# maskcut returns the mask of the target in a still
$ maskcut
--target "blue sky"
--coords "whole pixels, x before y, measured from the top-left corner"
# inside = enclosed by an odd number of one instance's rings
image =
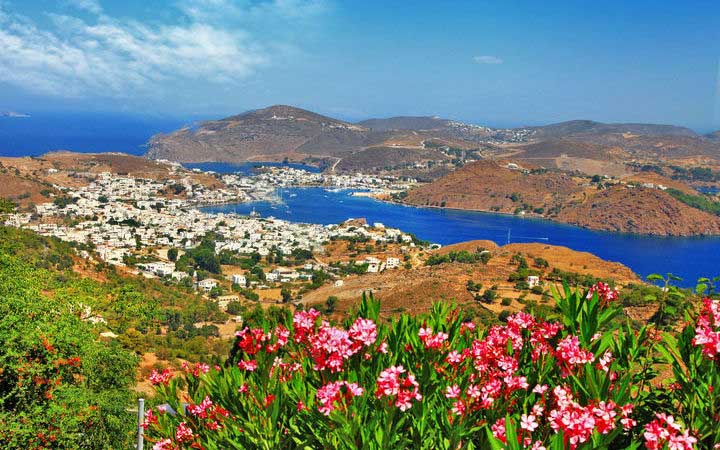
[[[716,1],[477,1],[190,0],[0,0],[0,110],[110,112],[186,119],[220,117],[276,103],[296,105],[349,120],[392,115],[435,115],[497,126],[547,123],[579,118],[616,122],[626,121],[682,124],[701,130],[720,129],[720,104],[718,100],[718,59],[720,55],[720,4]]]

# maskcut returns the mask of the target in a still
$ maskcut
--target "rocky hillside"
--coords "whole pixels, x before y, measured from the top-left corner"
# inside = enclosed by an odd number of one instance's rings
[[[411,269],[387,270],[381,273],[346,277],[342,286],[330,284],[304,294],[302,302],[307,306],[324,303],[329,296],[338,297],[338,311],[347,311],[354,307],[358,299],[369,290],[382,302],[383,313],[389,315],[405,312],[415,314],[427,312],[433,301],[443,301],[454,302],[462,308],[476,308],[481,312],[496,314],[505,309],[512,311],[522,310],[528,301],[543,303],[547,301],[540,295],[518,291],[508,279],[517,269],[517,263],[512,259],[516,255],[522,255],[547,283],[555,283],[550,275],[555,270],[590,277],[615,280],[620,286],[642,283],[641,279],[628,268],[620,263],[606,261],[586,252],[580,252],[564,247],[533,243],[527,244],[512,244],[500,247],[491,241],[472,241],[450,245],[428,253],[425,257],[463,251],[474,253],[480,248],[489,251],[492,255],[487,264],[450,262],[436,265],[425,265],[423,261],[414,261]],[[467,289],[468,280],[483,286],[482,293],[493,286],[497,287],[498,298],[492,303],[479,302],[473,297],[477,294]],[[535,261],[543,261],[543,267],[538,267]],[[508,299],[502,304],[500,298]]]
[[[575,199],[581,199],[583,190],[570,176],[562,173],[526,173],[520,170],[512,170],[496,162],[487,160],[469,164],[431,183],[409,191],[405,202],[420,206],[430,206],[513,213],[518,209],[533,211],[541,207],[542,213],[557,209]]]
[[[632,184],[619,184],[606,188],[589,184],[587,178],[576,178],[561,172],[511,169],[492,161],[482,161],[468,165],[430,183],[409,191],[404,202],[415,205],[533,215],[593,229],[643,234],[687,236],[692,235],[720,235],[720,217],[687,205],[661,189],[640,187]],[[662,176],[649,179],[637,179],[641,182],[664,183]],[[676,182],[668,180],[670,187],[674,187]],[[684,193],[694,192],[684,186]]]
[[[720,235],[720,217],[691,207],[675,199],[667,193],[657,189],[615,187],[598,193],[582,203],[571,205],[561,210],[556,219],[560,221],[581,226],[587,228],[643,234],[680,236],[699,235]]]
[[[226,118],[221,120],[204,122],[195,127],[186,127],[169,134],[160,134],[151,138],[147,156],[154,159],[167,159],[184,162],[218,161],[227,162],[239,162],[251,160],[274,160],[292,156],[337,156],[353,152],[386,141],[386,133],[372,131],[362,127],[289,106],[278,105]]]
[[[0,197],[13,201],[22,209],[30,208],[33,204],[51,202],[53,197],[60,194],[58,187],[75,188],[89,184],[101,173],[107,172],[141,178],[165,180],[180,180],[188,177],[193,183],[211,187],[222,187],[221,182],[209,174],[192,172],[184,169],[175,164],[150,160],[141,157],[117,153],[78,153],[61,151],[48,153],[38,157],[0,157]]]
[[[611,124],[598,122],[587,120],[574,120],[538,127],[531,128],[536,132],[538,136],[547,137],[565,137],[573,135],[586,134],[592,134],[599,135],[611,133],[616,134],[631,134],[655,136],[681,136],[698,137],[697,133],[687,128],[671,125],[624,123]]]
[[[383,119],[370,119],[356,123],[357,125],[365,127],[369,129],[386,131],[391,130],[433,130],[447,127],[450,122],[449,120],[436,117],[424,116],[401,116]]]

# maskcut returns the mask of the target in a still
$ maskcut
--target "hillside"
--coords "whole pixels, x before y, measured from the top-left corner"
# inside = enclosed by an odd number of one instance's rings
[[[587,120],[573,120],[564,122],[531,128],[540,136],[555,137],[565,137],[578,134],[603,134],[612,133],[621,134],[626,133],[642,135],[661,136],[686,136],[695,137],[699,135],[688,128],[671,125],[646,124],[634,123],[604,123]]]
[[[433,179],[455,168],[448,159],[456,158],[455,166],[482,158],[501,159],[509,155],[533,165],[592,175],[624,176],[632,172],[632,164],[668,164],[685,167],[701,164],[720,164],[720,141],[712,135],[702,136],[687,128],[669,125],[627,123],[611,124],[585,120],[577,120],[535,127],[495,128],[430,116],[403,116],[369,119],[353,124],[287,105],[276,105],[216,120],[206,121],[168,133],[153,136],[148,143],[147,158],[186,162],[301,161],[338,171],[389,171],[397,175]],[[377,148],[395,148],[432,151],[419,157],[417,153],[398,151],[378,153]],[[438,171],[438,163],[446,167]],[[465,152],[458,158],[457,151]]]
[[[150,141],[147,156],[154,159],[167,159],[184,162],[221,161],[226,162],[239,162],[251,160],[276,160],[286,158],[301,159],[307,156],[333,156],[359,150],[367,146],[383,142],[386,134],[379,132],[373,132],[365,128],[337,120],[301,109],[282,105],[277,105],[214,121],[203,122],[194,127],[186,127],[171,133],[153,136]]]
[[[406,203],[415,205],[510,213],[532,214],[558,221],[593,229],[643,234],[688,236],[693,235],[720,235],[720,217],[690,206],[659,189],[634,187],[620,183],[610,187],[590,186],[587,178],[575,178],[561,172],[510,169],[490,160],[470,164],[432,182],[409,191],[404,199]],[[656,175],[644,177],[630,177],[641,182],[662,184],[663,183],[692,196],[693,191],[680,183]]]
[[[471,241],[446,246],[420,258],[422,262],[409,270],[390,270],[380,273],[345,278],[342,286],[327,285],[303,295],[303,303],[307,305],[322,303],[329,296],[337,296],[339,311],[348,311],[353,307],[364,291],[371,290],[376,298],[381,299],[384,316],[405,312],[415,315],[429,311],[433,301],[455,302],[466,311],[473,311],[481,315],[495,315],[505,308],[511,311],[523,310],[524,299],[544,303],[543,296],[516,289],[515,282],[508,281],[517,268],[513,259],[519,253],[531,263],[531,268],[541,273],[543,279],[551,280],[550,273],[554,271],[576,274],[581,278],[596,279],[611,279],[623,286],[642,282],[637,275],[621,264],[605,261],[589,253],[543,244],[512,244],[500,247],[490,241]],[[474,253],[479,249],[488,250],[492,255],[487,264],[454,262],[434,265],[425,265],[425,261],[434,255],[448,255],[454,252],[465,252]],[[474,298],[476,293],[467,289],[468,281],[484,286],[482,292],[496,284],[498,298],[495,302],[481,303]],[[547,267],[538,268],[534,264],[535,260],[547,262]],[[501,304],[500,298],[512,299],[506,304]]]
[[[369,119],[357,123],[357,125],[374,130],[429,130],[447,127],[450,121],[446,119],[441,119],[437,117],[423,116],[400,116],[383,119]]]
[[[582,197],[582,190],[570,176],[560,173],[525,173],[519,170],[508,169],[493,161],[480,161],[465,166],[431,183],[409,191],[405,202],[419,206],[430,206],[513,213],[519,208],[529,210],[540,208],[547,211]]]
[[[120,153],[80,153],[62,151],[48,153],[38,157],[0,157],[0,196],[13,201],[23,208],[35,203],[42,203],[52,201],[52,197],[60,193],[55,186],[70,187],[77,187],[86,185],[101,173],[106,172],[131,177],[164,180],[180,180],[186,178],[197,184],[212,188],[221,186],[220,182],[210,174],[192,172],[176,165]]]
[[[563,208],[557,216],[557,220],[587,228],[643,234],[680,236],[699,235],[720,235],[720,217],[691,207],[675,199],[667,193],[657,189],[616,187],[601,192],[589,198],[585,202]]]

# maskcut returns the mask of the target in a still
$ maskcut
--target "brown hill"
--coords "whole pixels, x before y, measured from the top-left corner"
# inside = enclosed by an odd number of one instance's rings
[[[537,127],[533,127],[538,136],[547,137],[566,137],[571,135],[586,134],[595,134],[599,135],[611,133],[617,133],[622,134],[626,133],[642,135],[667,136],[698,136],[695,132],[687,128],[671,125],[632,123],[604,123],[587,120],[573,120],[564,122]]]
[[[371,131],[365,128],[334,119],[301,109],[283,105],[277,105],[218,120],[200,123],[197,127],[185,127],[172,133],[153,136],[149,143],[148,157],[156,159],[167,159],[185,162],[213,161],[238,162],[253,160],[271,160],[286,157],[294,154],[318,156],[333,156],[359,150],[371,145],[383,142],[387,133]]]
[[[542,207],[544,212],[559,207],[575,199],[581,198],[583,189],[568,175],[561,173],[526,173],[520,170],[509,169],[496,162],[484,160],[469,164],[431,183],[409,191],[405,201],[411,204],[421,206],[435,206],[462,209],[479,210],[512,213],[517,209],[531,210]]]
[[[665,192],[657,189],[639,188],[629,188],[618,186],[600,192],[580,204],[571,205],[561,210],[557,217],[559,221],[594,229],[644,234],[684,236],[695,235],[720,235],[720,217],[693,208],[677,200]]]
[[[617,153],[612,151],[612,148],[590,143],[573,141],[566,139],[561,139],[553,138],[526,145],[521,147],[523,153],[517,156],[524,159],[537,158],[555,158],[564,155],[571,157],[576,157],[594,159],[610,160],[617,159]]]
[[[342,286],[327,285],[303,295],[303,301],[306,305],[323,304],[330,295],[338,297],[337,309],[342,312],[353,308],[364,292],[371,291],[381,302],[382,313],[387,316],[403,312],[414,314],[427,312],[434,301],[456,302],[461,308],[495,314],[502,310],[517,311],[526,306],[518,300],[523,294],[525,301],[548,302],[539,295],[519,292],[507,278],[516,270],[517,264],[510,260],[517,252],[526,257],[532,268],[541,272],[543,280],[554,268],[567,272],[614,280],[621,286],[643,282],[631,270],[619,263],[605,261],[589,253],[574,251],[568,248],[541,244],[512,244],[500,247],[489,241],[473,241],[451,245],[432,252],[441,254],[462,250],[473,252],[479,247],[490,249],[492,256],[487,265],[480,263],[445,263],[432,266],[418,265],[410,269],[387,270],[381,273],[346,277]],[[499,298],[492,304],[478,302],[466,287],[469,280],[483,285],[482,291],[494,285],[498,287]],[[535,258],[542,258],[548,262],[548,268],[538,268],[532,265]],[[510,299],[509,304],[501,305],[500,298]]]
[[[525,171],[507,168],[493,161],[480,161],[465,166],[437,180],[409,191],[404,202],[419,206],[428,206],[508,213],[534,214],[562,222],[593,229],[653,235],[720,235],[720,217],[691,207],[659,189],[638,187],[631,188],[621,184],[602,190],[587,185],[587,179],[575,178],[559,172]],[[648,183],[661,184],[691,193],[690,189],[675,181],[661,176],[643,176],[639,175],[630,179]]]
[[[402,168],[417,163],[432,161],[445,161],[451,159],[441,152],[434,149],[413,148],[403,147],[386,147],[371,147],[361,151],[353,153],[342,158],[336,167],[336,171],[344,171],[348,172],[361,171],[374,171],[380,169],[390,170]]]
[[[427,130],[438,129],[447,127],[450,121],[445,119],[441,119],[437,117],[423,116],[400,116],[383,119],[370,119],[356,123],[363,127],[376,130]]]
[[[99,173],[107,172],[141,178],[158,179],[177,179],[189,177],[196,183],[208,186],[221,186],[220,182],[212,176],[204,173],[195,173],[164,162],[150,160],[141,157],[118,153],[77,153],[65,151],[47,153],[38,157],[0,157],[0,166],[16,183],[26,179],[35,183],[34,188],[28,191],[34,196],[33,201],[49,201],[36,196],[35,192],[44,192],[46,198],[48,193],[46,189],[54,184],[65,187],[76,187],[85,185]],[[19,187],[17,193],[26,192]]]

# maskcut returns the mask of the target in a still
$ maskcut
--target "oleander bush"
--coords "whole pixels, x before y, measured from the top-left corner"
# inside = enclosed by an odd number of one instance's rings
[[[294,316],[240,330],[226,367],[197,364],[175,373],[169,369],[151,374],[150,381],[155,385],[157,406],[148,410],[143,424],[147,439],[157,449],[199,448],[210,449],[252,448],[349,449],[481,449],[712,448],[720,442],[718,427],[719,411],[720,302],[707,299],[699,317],[678,334],[660,333],[652,325],[637,329],[619,319],[622,311],[617,291],[600,282],[585,291],[565,288],[554,293],[559,320],[547,321],[522,312],[509,316],[504,324],[481,329],[448,304],[436,303],[429,315],[418,317],[403,315],[386,323],[379,315],[379,303],[365,297],[356,312],[338,326],[325,322],[315,310],[295,312]]]

